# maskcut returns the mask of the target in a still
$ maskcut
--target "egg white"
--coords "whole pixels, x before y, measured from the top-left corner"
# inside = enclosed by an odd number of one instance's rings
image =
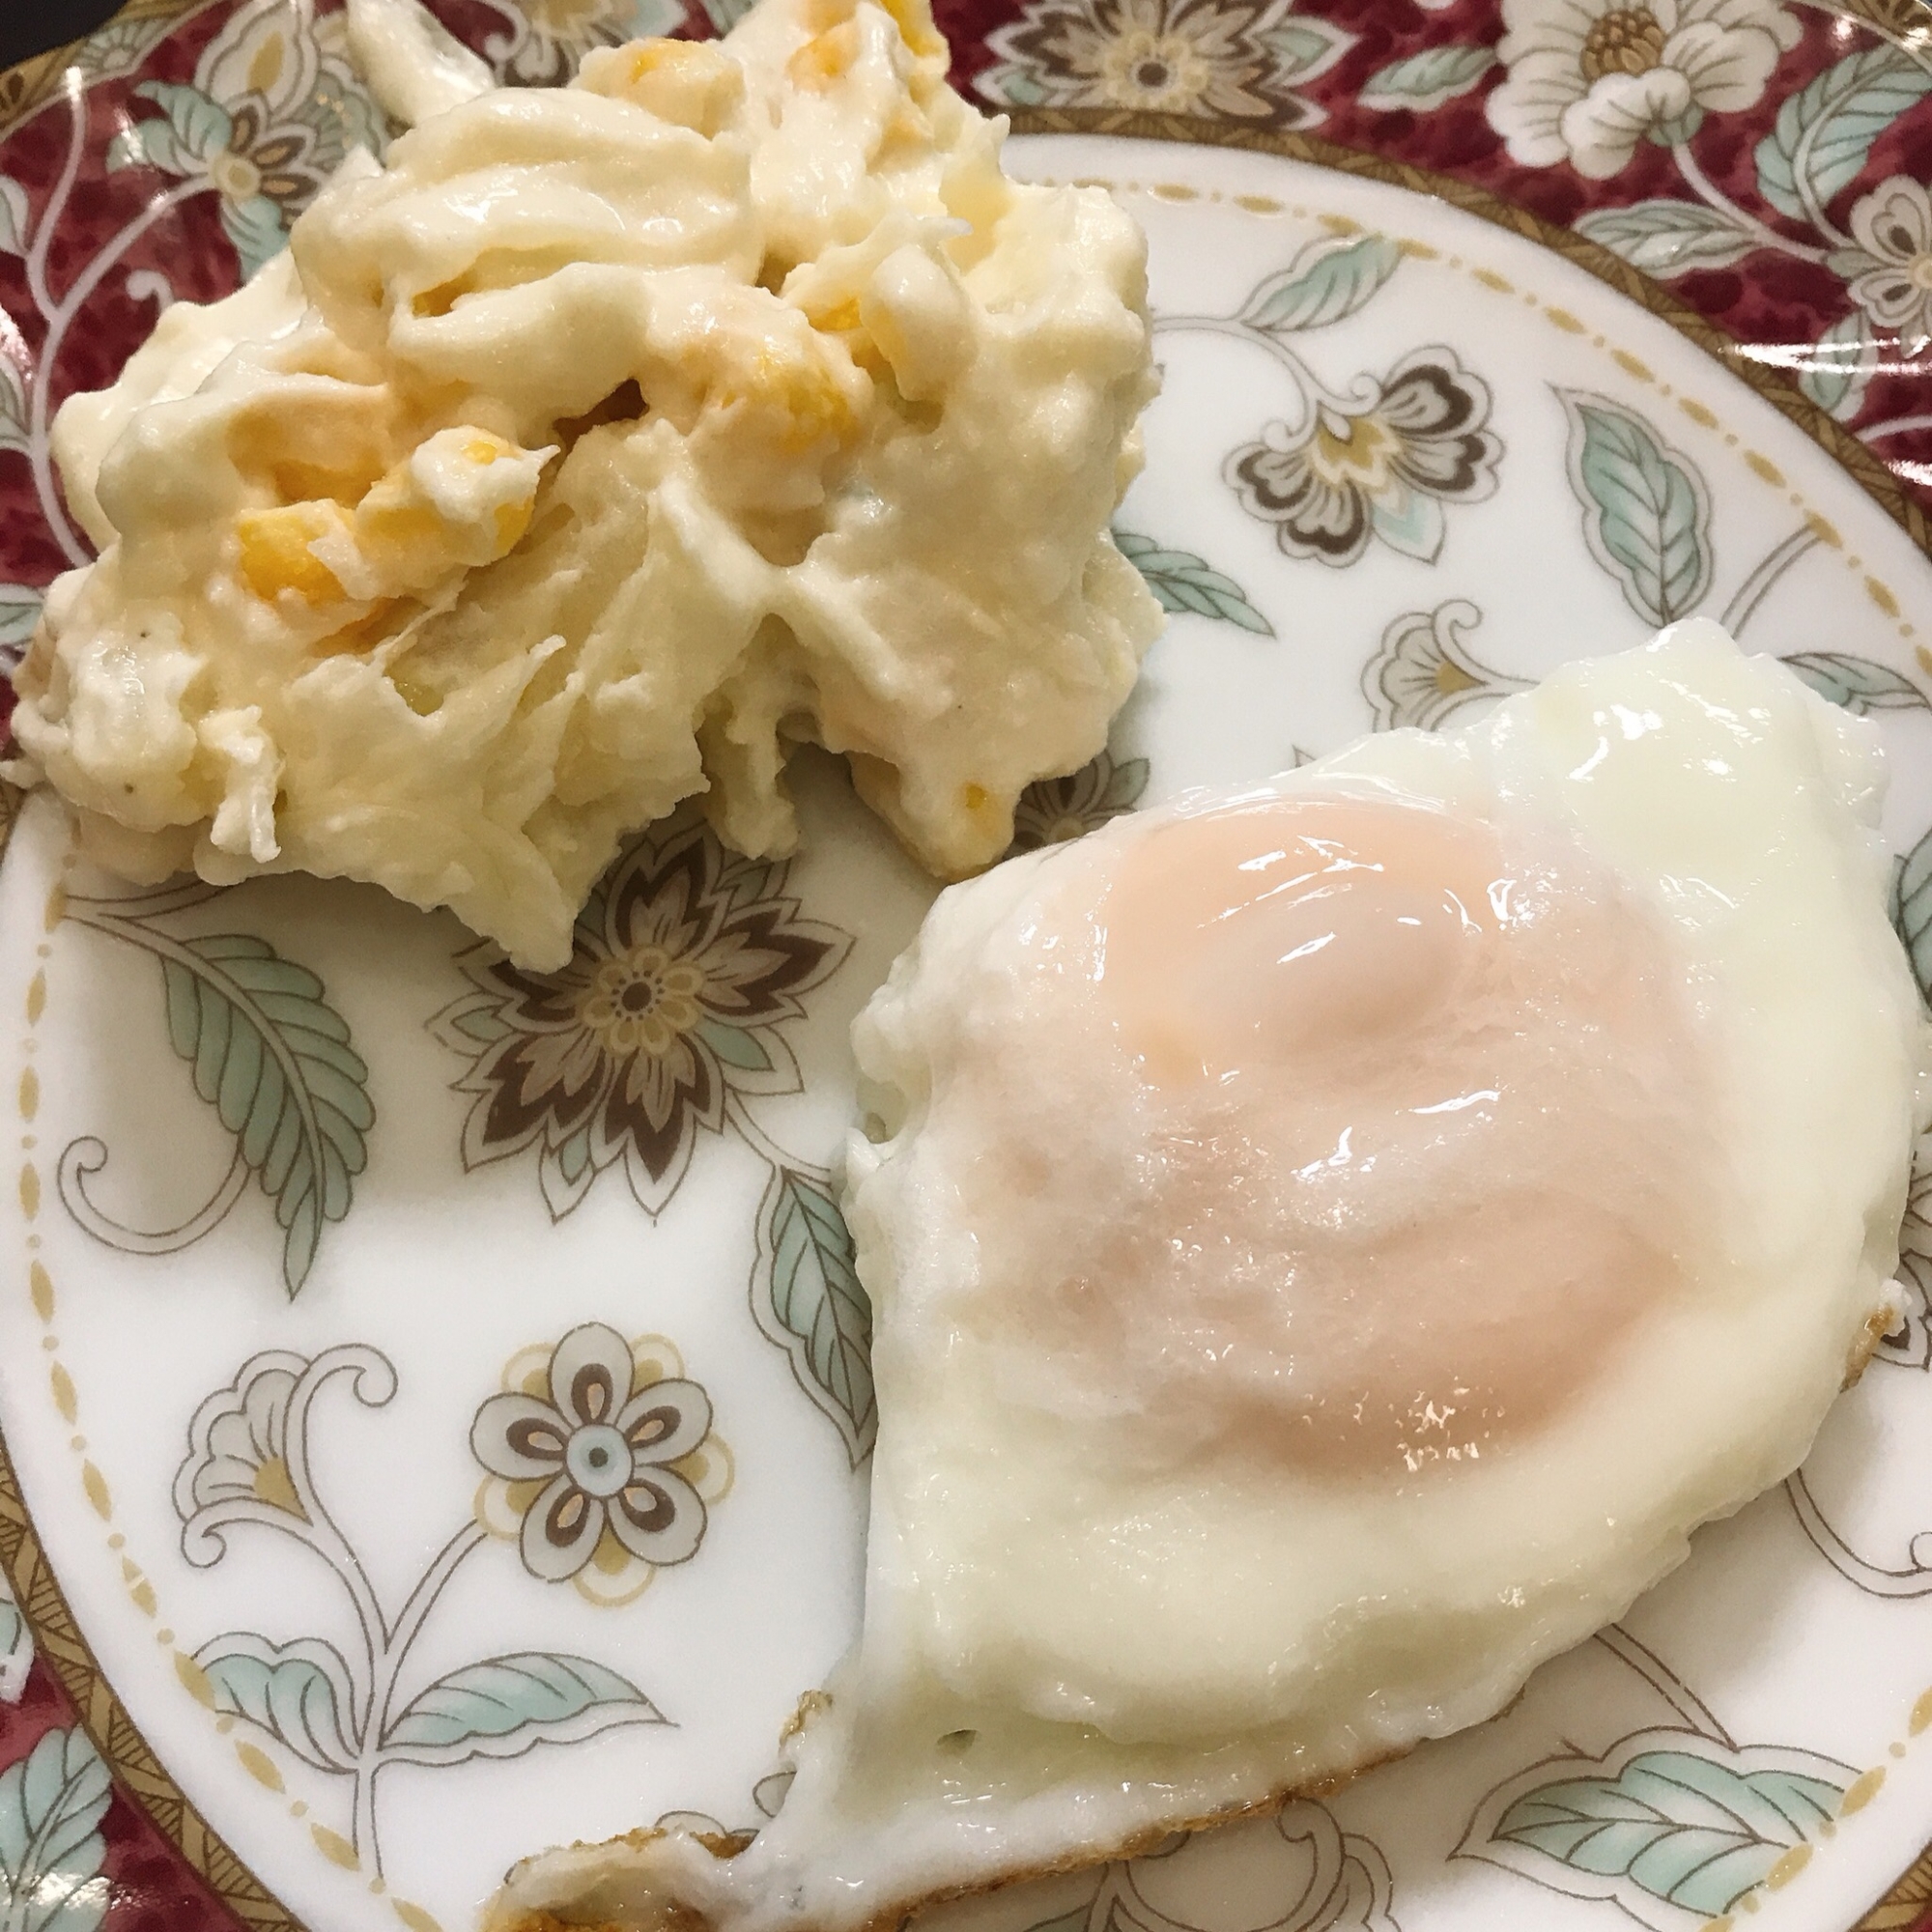
[[[1706,1147],[1658,1152],[1701,1161],[1709,1210],[1680,1256],[1685,1286],[1642,1318],[1561,1410],[1497,1452],[1393,1478],[1257,1465],[1218,1454],[1151,1462],[1118,1455],[1113,1427],[1004,1374],[985,1264],[991,1228],[959,1209],[977,1192],[946,1161],[958,1137],[937,1131],[960,1046],[1048,990],[1066,1005],[1062,1038],[993,1095],[1125,1152],[1137,1102],[1130,1058],[1094,1050],[1094,974],[1047,969],[1084,942],[1066,907],[1094,907],[1139,840],[1226,801],[1193,797],[949,890],[854,1030],[875,1116],[849,1150],[847,1208],[874,1314],[879,1417],[863,1634],[783,1747],[797,1774],[781,1817],[733,1858],[674,1833],[550,1854],[514,1873],[495,1922],[550,1910],[567,1920],[840,1931],[897,1919],[919,1903],[1143,1846],[1178,1826],[1261,1808],[1494,1714],[1539,1662],[1602,1627],[1686,1556],[1690,1532],[1777,1482],[1801,1462],[1833,1398],[1895,1315],[1896,1242],[1927,1048],[1920,1000],[1885,913],[1886,861],[1874,830],[1884,777],[1875,733],[1698,620],[1636,652],[1573,665],[1460,733],[1391,732],[1279,778],[1246,800],[1373,792],[1468,818],[1543,826],[1592,855],[1662,933],[1710,1074]],[[1068,1215],[1109,1213],[1106,1198],[1065,1204]]]

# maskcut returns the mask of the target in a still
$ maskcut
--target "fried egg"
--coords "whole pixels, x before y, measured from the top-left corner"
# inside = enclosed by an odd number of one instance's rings
[[[1784,1477],[1894,1314],[1897,1239],[1927,1046],[1919,998],[1886,916],[1876,734],[1701,621],[1629,654],[1571,666],[1456,734],[1389,733],[1236,795],[1188,797],[949,890],[854,1029],[869,1117],[849,1150],[847,1208],[874,1311],[879,1418],[863,1634],[783,1746],[796,1776],[782,1812],[748,1848],[670,1832],[547,1855],[514,1873],[496,1918],[838,1932],[895,1921],[920,1903],[1144,1846],[1177,1827],[1271,1806],[1497,1712],[1538,1663],[1611,1620],[1687,1555],[1690,1532]]]

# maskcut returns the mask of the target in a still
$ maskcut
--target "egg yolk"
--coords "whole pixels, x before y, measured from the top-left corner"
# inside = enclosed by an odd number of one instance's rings
[[[980,1222],[997,1320],[1031,1359],[1019,1378],[1042,1402],[1118,1419],[1123,1455],[1164,1463],[1198,1453],[1234,1453],[1328,1473],[1398,1471],[1484,1457],[1577,1405],[1625,1332],[1678,1290],[1697,1230],[1709,1086],[1667,931],[1603,868],[1567,843],[1514,850],[1489,824],[1374,794],[1268,800],[1174,819],[1124,843],[1096,908],[1088,900],[1087,970],[1074,977],[1125,1073],[1119,1094],[1094,1099],[1083,1136],[1052,1106],[1007,1135],[978,1180],[1004,1195]],[[1094,1049],[1053,1041],[1048,1005],[1031,1048],[1037,1080],[1090,1081]]]
[[[1134,1047],[1161,1083],[1283,1077],[1305,1056],[1371,1042],[1387,1045],[1451,998],[1481,957],[1480,946],[1497,921],[1490,895],[1504,870],[1492,835],[1441,813],[1372,800],[1318,800],[1237,809],[1162,826],[1134,850],[1104,909],[1104,981]]]

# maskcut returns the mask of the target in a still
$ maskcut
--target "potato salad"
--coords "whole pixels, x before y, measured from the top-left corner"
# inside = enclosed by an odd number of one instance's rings
[[[370,881],[421,907],[444,906],[532,969],[564,963],[577,912],[625,835],[698,793],[723,838],[753,857],[785,853],[797,838],[783,768],[804,742],[846,755],[857,790],[933,873],[962,876],[1005,850],[1018,791],[1097,753],[1160,617],[1107,530],[1140,460],[1138,415],[1153,391],[1142,235],[1100,190],[1016,185],[1001,172],[1003,128],[952,94],[925,0],[766,0],[719,44],[652,39],[592,53],[570,87],[444,98],[377,163],[358,153],[295,225],[290,250],[226,301],[171,307],[113,388],[67,403],[53,443],[70,501],[100,555],[58,582],[15,683],[20,763],[71,802],[87,855],[138,882],[188,869],[219,884],[284,869]]]

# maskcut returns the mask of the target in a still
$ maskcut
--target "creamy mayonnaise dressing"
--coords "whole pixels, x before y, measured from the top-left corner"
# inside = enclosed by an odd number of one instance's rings
[[[933,871],[957,876],[1000,854],[1023,785],[1094,754],[1160,616],[1106,526],[1141,457],[1136,417],[1152,391],[1142,236],[1100,191],[1013,185],[1000,171],[1002,130],[953,95],[924,0],[765,0],[719,45],[650,40],[591,53],[570,88],[497,91],[414,11],[357,0],[350,29],[392,108],[422,119],[379,166],[356,156],[296,224],[289,253],[223,303],[171,306],[114,389],[68,403],[53,440],[71,501],[102,555],[59,582],[19,673],[14,729],[27,762],[73,803],[89,854],[137,880],[189,867],[217,882],[287,868],[370,880],[421,906],[445,904],[529,966],[561,965],[578,908],[623,836],[698,792],[725,840],[754,856],[787,851],[797,836],[782,769],[801,741],[849,754],[857,788]]]

